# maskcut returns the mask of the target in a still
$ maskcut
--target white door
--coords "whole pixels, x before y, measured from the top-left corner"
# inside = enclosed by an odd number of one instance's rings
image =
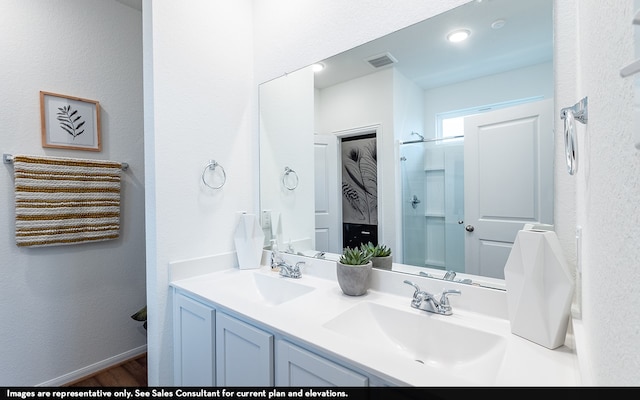
[[[315,250],[341,254],[342,250],[342,237],[340,226],[341,215],[338,207],[339,203],[338,187],[340,187],[338,177],[338,138],[334,135],[314,135],[315,188]]]
[[[465,257],[466,273],[504,279],[504,267],[517,233],[525,223],[551,224],[553,219],[553,151],[554,145],[552,100],[542,100],[465,118],[465,163],[464,167],[465,185],[465,218],[461,229],[465,229]]]

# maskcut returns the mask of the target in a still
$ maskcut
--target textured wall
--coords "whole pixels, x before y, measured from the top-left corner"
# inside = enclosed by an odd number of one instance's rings
[[[576,222],[584,228],[582,277],[583,321],[587,334],[594,383],[598,385],[637,385],[640,381],[640,331],[640,294],[637,283],[640,279],[640,152],[634,148],[632,108],[633,100],[632,79],[622,79],[619,74],[620,69],[634,59],[632,19],[635,11],[632,0],[588,0],[576,2],[578,44],[576,53],[578,64],[574,71],[565,70],[562,64],[558,65],[561,80],[577,80],[576,101],[587,95],[589,102],[589,123],[579,130],[580,155],[578,175],[573,178],[576,184]]]
[[[154,23],[145,26],[145,152],[147,199],[147,273],[149,312],[149,384],[166,385],[173,382],[172,361],[171,304],[168,266],[170,262],[235,251],[233,236],[239,211],[257,212],[257,174],[252,173],[257,166],[257,127],[253,125],[257,117],[257,108],[253,100],[257,95],[257,86],[253,84],[251,0],[216,1],[202,0],[189,1],[189,8],[174,0],[144,0],[143,6],[144,19],[151,18]],[[227,175],[226,184],[219,190],[210,189],[201,182],[202,172],[211,158],[223,166]]]
[[[33,385],[47,382],[108,359],[144,349],[146,338],[140,324],[128,317],[145,304],[144,199],[144,176],[142,134],[142,66],[141,13],[114,1],[80,0],[39,1],[35,0],[3,0],[0,9],[0,47],[2,54],[0,65],[0,127],[0,150],[4,153],[106,159],[129,162],[130,170],[123,174],[121,239],[98,243],[40,248],[17,248],[14,238],[13,167],[3,164],[0,173],[0,261],[0,348],[0,385]],[[101,107],[103,151],[93,152],[42,148],[40,140],[39,90],[98,100]]]

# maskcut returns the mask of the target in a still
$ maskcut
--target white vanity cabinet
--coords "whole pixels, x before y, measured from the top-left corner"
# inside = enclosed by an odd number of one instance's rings
[[[221,312],[217,312],[216,319],[216,378],[218,386],[257,386],[268,387],[274,385],[273,361],[273,335]]]
[[[276,343],[276,386],[294,386],[298,387],[329,386],[368,386],[368,378],[316,354],[308,351],[283,339],[279,339]]]
[[[179,386],[259,386],[263,387],[282,386],[310,387],[317,386],[367,386],[380,384],[376,378],[367,376],[300,346],[281,333],[275,334],[265,327],[258,326],[231,315],[224,310],[216,309],[213,304],[207,304],[192,298],[186,293],[176,290],[173,294],[174,354],[174,385]]]
[[[179,386],[273,386],[274,379],[273,368],[273,335],[261,330],[191,298],[179,292],[174,292],[174,385]]]
[[[215,386],[215,337],[216,313],[215,309],[174,291],[173,306],[174,361],[174,383],[178,386]]]

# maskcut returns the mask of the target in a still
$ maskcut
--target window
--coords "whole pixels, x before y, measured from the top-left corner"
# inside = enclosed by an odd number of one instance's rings
[[[441,122],[441,133],[440,137],[445,138],[459,136],[464,136],[464,115],[459,117],[443,118]]]
[[[464,136],[464,118],[476,114],[499,109],[543,99],[543,95],[534,97],[498,103],[476,107],[442,113],[436,115],[436,137],[441,138],[448,138],[460,136]]]

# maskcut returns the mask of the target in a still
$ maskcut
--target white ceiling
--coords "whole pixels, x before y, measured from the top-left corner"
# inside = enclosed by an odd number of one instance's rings
[[[553,0],[476,0],[417,24],[411,26],[323,61],[326,67],[322,73],[316,74],[316,87],[322,88],[377,71],[364,60],[372,56],[388,52],[399,61],[393,66],[419,86],[427,89],[553,60]],[[471,36],[466,41],[455,44],[447,42],[446,35],[453,30],[463,28],[471,30]],[[506,22],[501,29],[493,30],[490,25],[499,18]]]
[[[322,61],[327,68],[315,77],[316,88],[322,88],[378,71],[364,61],[372,56],[389,52],[398,62],[392,65],[419,86],[426,89],[450,84],[540,63],[551,61],[553,54],[553,0],[475,0],[452,10]],[[446,41],[446,35],[453,30],[463,28],[471,30],[471,37],[462,43],[453,44]],[[125,5],[141,11],[141,0],[115,0]],[[506,22],[503,28],[497,30],[491,29],[491,24],[500,18]]]

